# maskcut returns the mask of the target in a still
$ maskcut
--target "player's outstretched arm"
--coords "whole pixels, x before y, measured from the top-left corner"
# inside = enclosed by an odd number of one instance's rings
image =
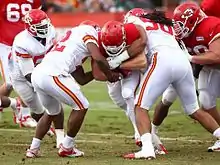
[[[81,85],[85,85],[94,79],[92,72],[93,71],[87,72],[85,73],[83,68],[82,66],[78,66],[76,70],[72,73],[71,74],[77,82]]]

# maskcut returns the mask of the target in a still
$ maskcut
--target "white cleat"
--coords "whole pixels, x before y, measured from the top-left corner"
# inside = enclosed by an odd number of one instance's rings
[[[159,155],[169,154],[168,153],[168,152],[164,145],[162,143],[158,136],[154,133],[151,133],[152,137],[152,142],[155,149],[155,153]]]
[[[153,145],[154,144],[150,143],[146,146],[145,147],[144,149],[142,146],[142,150],[138,152],[134,153],[127,154],[123,156],[125,159],[144,159],[151,160],[156,158],[156,157]]]
[[[84,152],[81,151],[74,147],[70,148],[67,148],[63,147],[63,145],[61,142],[60,146],[60,150],[59,148],[58,155],[61,157],[67,157],[71,158],[80,157],[84,156]]]
[[[40,157],[40,149],[38,148],[34,148],[36,149],[28,149],[26,152],[26,157],[29,158],[35,158]]]
[[[20,127],[35,128],[37,126],[37,122],[30,116],[24,116],[26,117],[22,117],[22,119],[21,119],[19,124],[20,126]]]
[[[48,136],[53,137],[55,134],[55,129],[51,126],[48,132],[47,133]]]
[[[19,124],[20,123],[19,116],[20,111],[21,107],[21,104],[19,99],[17,97],[16,100],[16,104],[12,104],[11,107],[13,110],[13,120],[15,124]]]
[[[220,150],[220,140],[217,140],[214,144],[214,145],[208,148],[208,152],[219,152]]]

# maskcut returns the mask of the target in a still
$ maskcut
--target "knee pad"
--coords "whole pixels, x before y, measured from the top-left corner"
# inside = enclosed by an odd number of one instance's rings
[[[208,110],[216,106],[216,100],[217,98],[209,93],[209,92],[204,90],[200,90],[199,93],[199,101],[201,105],[204,109]]]
[[[45,109],[46,113],[49,115],[53,116],[57,115],[61,112],[62,106],[60,103],[59,104],[53,105],[51,105],[47,107],[49,109]]]
[[[134,96],[134,91],[132,89],[128,88],[122,88],[122,97],[125,99],[133,98]]]
[[[176,99],[177,98],[177,94],[175,90],[176,89],[172,89],[172,90],[168,88],[170,90],[167,90],[163,93],[162,98],[162,103],[165,105],[169,105],[173,103]]]

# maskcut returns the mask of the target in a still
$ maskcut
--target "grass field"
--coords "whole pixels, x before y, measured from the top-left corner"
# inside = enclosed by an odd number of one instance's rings
[[[2,118],[0,122],[0,165],[29,165],[64,165],[68,164],[81,165],[148,165],[154,164],[157,165],[161,164],[180,165],[220,165],[220,153],[210,153],[206,152],[208,146],[215,142],[211,135],[204,130],[200,125],[194,122],[182,113],[181,107],[178,101],[172,107],[170,114],[161,127],[159,134],[163,141],[169,152],[169,155],[160,156],[155,160],[150,161],[142,160],[125,160],[120,156],[131,151],[137,151],[139,147],[136,147],[132,138],[133,133],[131,125],[125,115],[123,111],[119,109],[112,103],[107,94],[105,83],[92,82],[83,88],[82,89],[89,100],[91,105],[90,111],[88,113],[83,126],[77,138],[77,144],[78,148],[85,152],[85,157],[73,159],[65,158],[59,158],[57,155],[57,150],[55,147],[55,138],[45,137],[42,144],[41,150],[43,157],[35,159],[25,159],[25,151],[31,141],[34,134],[34,129],[21,129],[17,126],[13,124],[10,110],[6,109],[2,115]],[[66,120],[70,111],[68,107],[66,107],[65,116]]]

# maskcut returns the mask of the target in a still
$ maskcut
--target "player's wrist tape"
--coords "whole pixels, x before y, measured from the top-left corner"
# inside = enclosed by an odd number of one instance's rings
[[[125,51],[120,54],[120,55],[116,57],[117,59],[117,61],[122,62],[127,60],[128,58],[129,60],[130,55],[129,57],[128,53],[126,49]]]

